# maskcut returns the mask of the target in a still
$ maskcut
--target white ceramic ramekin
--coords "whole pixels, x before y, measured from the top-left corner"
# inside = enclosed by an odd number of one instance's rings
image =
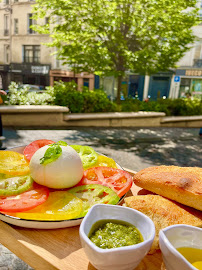
[[[80,237],[82,245],[87,256],[92,265],[96,268],[100,270],[125,270],[134,269],[140,262],[149,251],[153,242],[155,234],[155,227],[151,219],[145,215],[138,211],[127,207],[110,205],[99,204],[92,207],[87,214],[83,220],[80,226]],[[144,241],[138,244],[124,247],[108,249],[102,249],[96,246],[88,237],[90,231],[94,223],[100,220],[119,220],[127,222],[137,227],[141,233],[143,237]]]
[[[166,267],[166,270],[177,270],[181,269],[186,270],[196,270],[196,268],[189,263],[176,249],[176,248],[183,247],[190,247],[202,249],[202,229],[200,228],[195,227],[187,225],[183,225],[179,224],[181,225],[173,225],[166,228],[160,231],[159,236],[159,240],[160,248],[162,252],[164,263]]]

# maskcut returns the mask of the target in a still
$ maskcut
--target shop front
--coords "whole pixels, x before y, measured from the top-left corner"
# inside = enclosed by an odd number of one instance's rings
[[[143,100],[143,96],[144,84],[145,76],[139,75],[129,75],[129,80],[128,93],[128,97],[131,98],[138,98],[139,100]]]
[[[85,86],[92,90],[94,89],[94,83],[95,81],[94,74],[91,74],[84,72],[77,74],[71,71],[61,70],[50,70],[50,85],[52,86],[54,85],[54,81],[58,81],[69,82],[74,81],[76,82],[78,86],[78,90],[82,91],[83,86]]]
[[[194,69],[182,69],[176,70],[176,75],[179,76],[180,76],[180,84],[179,88],[178,97],[182,98],[185,97],[196,97],[201,98],[202,96],[202,69],[196,68]]]
[[[9,65],[0,65],[0,89],[6,90],[8,89],[9,79]]]
[[[169,72],[163,72],[155,74],[150,77],[148,93],[148,97],[152,100],[155,100],[159,98],[168,98],[170,89],[171,81],[173,74],[173,72],[171,71]]]
[[[24,84],[28,84],[35,85],[39,86],[44,89],[45,87],[50,85],[50,79],[49,75],[50,69],[50,65],[44,65],[24,64],[12,63],[10,66],[10,73],[11,81],[15,81],[17,83]]]
[[[127,72],[125,76],[123,77],[121,87],[121,100],[125,100],[127,98],[131,98],[136,99],[143,100],[144,83],[145,77],[145,76],[140,75],[128,72]],[[101,78],[100,86],[103,88],[107,95],[109,99],[113,100],[116,99],[117,95],[117,80],[115,77],[111,76],[109,77],[105,77]]]

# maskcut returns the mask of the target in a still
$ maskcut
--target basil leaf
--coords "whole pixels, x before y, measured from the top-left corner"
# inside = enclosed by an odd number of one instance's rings
[[[55,144],[63,146],[67,146],[68,144],[66,142],[62,141],[59,141]]]
[[[59,141],[56,143],[51,144],[47,150],[46,151],[43,158],[40,159],[40,164],[41,164],[45,165],[50,163],[54,161],[59,158],[59,157],[62,153],[62,147],[61,149],[60,144],[61,146],[65,146],[69,145],[65,142],[63,141]]]
[[[62,148],[57,144],[54,144],[50,145],[48,149],[46,151],[43,158],[40,159],[40,164],[46,165],[58,159],[62,153]]]

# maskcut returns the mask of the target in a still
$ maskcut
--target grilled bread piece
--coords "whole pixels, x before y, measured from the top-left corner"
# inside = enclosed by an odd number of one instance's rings
[[[177,203],[158,195],[136,195],[138,196],[133,196],[125,198],[125,206],[135,209],[145,214],[152,219],[155,225],[156,231],[156,235],[149,254],[153,254],[157,250],[159,249],[159,231],[164,228],[176,224],[185,224],[200,227],[202,227],[202,212],[192,208]]]
[[[202,211],[202,168],[194,167],[189,167],[167,166],[159,166],[155,167],[151,167],[144,169],[140,171],[134,175],[134,183],[138,186],[173,200],[194,208]]]

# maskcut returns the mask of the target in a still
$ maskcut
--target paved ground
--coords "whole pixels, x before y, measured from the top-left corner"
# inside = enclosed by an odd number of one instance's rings
[[[150,166],[161,165],[195,166],[202,167],[202,150],[201,152],[202,139],[199,135],[199,129],[161,128],[123,128],[120,129],[116,128],[70,128],[72,129],[60,130],[18,130],[8,129],[4,130],[4,135],[6,138],[2,146],[9,148],[27,144],[34,140],[44,138],[56,141],[63,140],[70,144],[75,144],[88,145],[92,147],[96,150],[116,160],[120,165],[137,171]],[[31,268],[2,246],[0,246],[0,270],[26,270]]]

